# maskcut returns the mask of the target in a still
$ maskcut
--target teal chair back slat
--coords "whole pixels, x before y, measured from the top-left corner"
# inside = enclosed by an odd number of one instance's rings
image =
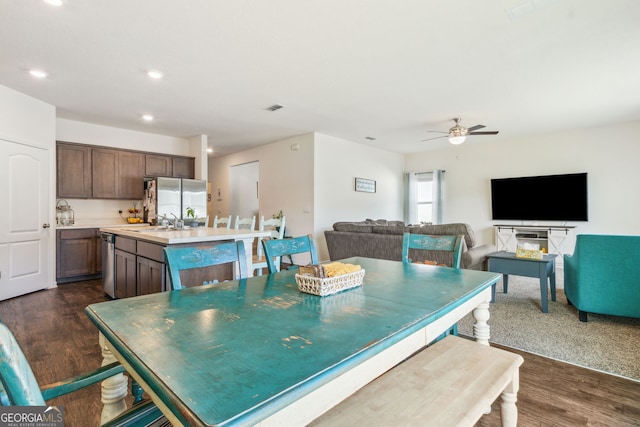
[[[45,402],[35,377],[22,351],[10,330],[4,324],[0,324],[0,378],[8,401],[11,405],[24,406],[38,406],[45,405]]]
[[[409,249],[452,252],[453,257],[452,268],[460,268],[462,257],[463,241],[464,235],[429,235],[404,233],[403,238],[402,261],[409,263],[413,261],[409,258]]]
[[[248,271],[244,245],[243,241],[236,242],[222,243],[212,247],[165,247],[164,249],[172,290],[179,290],[184,288],[181,282],[180,275],[180,271],[207,267],[229,263],[238,263],[239,278],[243,279],[248,277]]]
[[[271,274],[279,271],[279,262],[278,264],[275,259],[279,259],[283,256],[291,256],[297,254],[309,253],[311,261],[311,264],[318,264],[318,259],[317,252],[314,241],[311,236],[301,236],[301,237],[282,239],[264,240],[262,242],[269,272]]]

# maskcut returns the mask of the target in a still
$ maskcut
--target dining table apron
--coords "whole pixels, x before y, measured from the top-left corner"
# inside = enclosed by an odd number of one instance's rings
[[[459,320],[473,311],[475,319],[474,334],[478,342],[489,345],[488,309],[492,287],[501,276],[495,273],[357,257],[341,261],[360,265],[365,271],[363,286],[322,297],[300,292],[295,282],[295,271],[283,271],[275,274],[93,304],[84,310],[102,335],[110,350],[174,425],[248,426],[253,425],[305,425],[451,328]]]

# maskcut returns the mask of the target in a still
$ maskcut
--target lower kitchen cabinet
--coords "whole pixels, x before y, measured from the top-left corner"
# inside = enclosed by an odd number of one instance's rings
[[[115,244],[115,298],[123,298],[159,292],[166,290],[166,276],[164,258],[163,245],[116,235]]]
[[[137,259],[137,295],[143,295],[160,292],[164,291],[165,277],[165,264],[146,258],[138,256]]]
[[[100,276],[102,267],[100,234],[98,228],[89,228],[87,229],[59,229],[56,233],[56,278],[58,283],[62,283],[96,278]]]
[[[136,272],[137,268],[136,255],[119,249],[115,249],[115,294],[116,298],[123,298],[136,296],[137,292],[136,284],[137,280],[137,276]]]

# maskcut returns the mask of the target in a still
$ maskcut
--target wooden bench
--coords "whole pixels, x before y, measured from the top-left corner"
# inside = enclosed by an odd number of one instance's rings
[[[501,413],[502,426],[517,426],[516,403],[519,379],[519,367],[523,361],[522,356],[454,336],[449,336],[421,351],[379,377],[315,420],[309,425],[316,427],[388,425],[393,426],[473,426],[497,398],[502,394]]]

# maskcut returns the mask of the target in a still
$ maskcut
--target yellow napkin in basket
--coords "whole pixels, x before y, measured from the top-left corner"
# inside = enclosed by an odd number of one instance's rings
[[[338,262],[332,262],[327,264],[323,264],[323,269],[324,267],[326,277],[333,277],[346,274],[352,273],[361,270],[361,266],[357,265],[349,264]]]

